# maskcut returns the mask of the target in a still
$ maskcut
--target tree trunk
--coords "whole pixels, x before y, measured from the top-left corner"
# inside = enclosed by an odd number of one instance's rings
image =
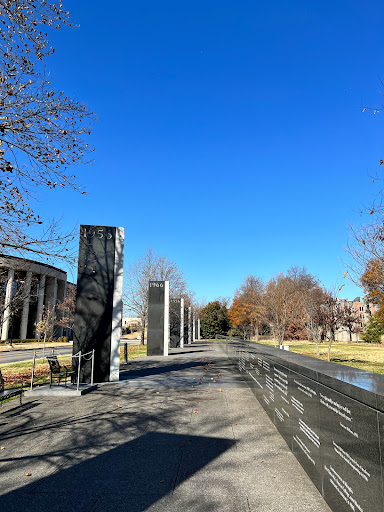
[[[272,327],[272,333],[274,341],[274,347],[277,348],[277,338],[276,331],[274,327]]]
[[[257,323],[255,330],[255,341],[258,342],[259,340],[259,326]]]
[[[332,335],[329,340],[328,349],[328,362],[330,362],[331,347],[332,343]]]
[[[145,329],[146,323],[145,316],[142,316],[141,319],[141,332],[140,341],[142,345],[145,345]]]
[[[145,321],[142,322],[141,340],[141,345],[144,345],[145,343]]]

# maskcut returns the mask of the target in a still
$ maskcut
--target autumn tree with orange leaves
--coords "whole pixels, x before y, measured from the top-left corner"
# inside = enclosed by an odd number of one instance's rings
[[[381,321],[384,321],[384,260],[380,258],[373,258],[367,262],[365,271],[360,278],[368,301],[378,305],[377,315]]]
[[[263,303],[264,286],[261,280],[253,275],[248,275],[235,293],[233,301],[228,313],[231,323],[238,328],[241,332],[242,337],[246,339],[251,336],[258,336],[260,327],[263,321],[265,310]]]

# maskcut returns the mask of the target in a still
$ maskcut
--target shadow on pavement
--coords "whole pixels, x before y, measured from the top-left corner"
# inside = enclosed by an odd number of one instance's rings
[[[14,417],[19,415],[25,412],[38,406],[39,404],[37,400],[35,400],[27,403],[26,404],[18,405],[11,407],[14,404],[10,404],[10,408],[3,411],[0,410],[0,419],[4,419]]]
[[[51,474],[35,480],[0,497],[0,509],[9,512],[18,512],[26,510],[30,512],[49,510],[49,511],[104,512],[111,510],[129,510],[129,512],[143,512],[167,495],[172,493],[174,489],[234,445],[234,439],[228,439],[156,432],[150,432],[124,444],[93,457],[89,455],[89,446],[79,447],[76,460],[68,459],[60,465],[51,467]],[[52,460],[63,454],[47,452],[43,457]],[[21,462],[21,470],[28,467],[28,459]],[[11,462],[12,458],[2,460]],[[25,475],[19,477],[29,479]],[[211,509],[207,502],[207,510]]]
[[[130,370],[129,368],[120,371],[120,380],[131,379],[137,377],[142,377],[167,373],[179,371],[189,368],[205,366],[209,363],[203,363],[200,361],[191,361],[186,363],[174,364],[166,364],[162,367],[161,363],[157,366],[153,366],[153,362],[151,367],[145,366],[148,364],[145,360],[144,362],[135,363],[136,368]],[[140,363],[144,363],[142,368],[137,368]]]
[[[190,350],[186,351],[181,351],[168,354],[172,357],[173,356],[186,355],[184,354],[192,355],[203,352],[207,353],[207,350]]]

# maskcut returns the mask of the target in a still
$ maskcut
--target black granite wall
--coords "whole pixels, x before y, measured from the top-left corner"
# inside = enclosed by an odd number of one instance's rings
[[[384,445],[384,376],[276,349],[255,343],[242,341],[223,342],[228,354],[235,362],[254,393],[292,451],[333,511],[338,512],[376,512],[384,510],[383,493],[383,466],[381,455]]]

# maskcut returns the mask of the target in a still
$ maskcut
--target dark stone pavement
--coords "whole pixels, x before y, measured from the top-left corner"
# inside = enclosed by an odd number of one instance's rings
[[[216,350],[214,344],[201,342],[183,349],[173,349],[169,358],[155,357],[135,359],[122,369],[120,383],[102,383],[97,390],[85,396],[73,398],[25,398],[22,408],[13,403],[0,410],[0,460],[0,510],[8,512],[74,511],[78,512],[143,511],[185,512],[189,511],[250,512],[329,512],[329,508],[287,447],[264,411],[225,355]]]

